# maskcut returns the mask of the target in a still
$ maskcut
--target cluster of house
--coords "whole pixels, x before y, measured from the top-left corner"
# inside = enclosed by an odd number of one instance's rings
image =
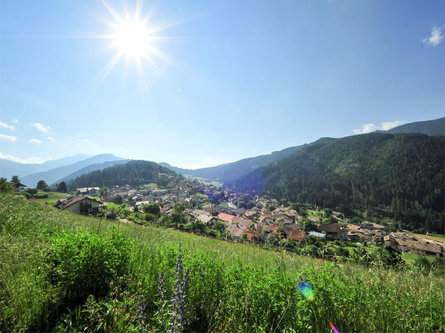
[[[265,241],[268,237],[285,238],[296,241],[303,241],[306,235],[296,222],[299,216],[295,211],[287,208],[278,208],[272,212],[267,209],[261,210],[257,208],[250,210],[244,210],[244,214],[241,216],[228,213],[231,207],[223,207],[212,204],[204,205],[200,210],[196,209],[189,212],[190,219],[195,219],[212,226],[217,221],[223,222],[228,232],[235,238],[246,238],[250,240]]]
[[[332,239],[356,242],[366,242],[376,244],[387,244],[406,252],[432,256],[438,256],[443,257],[445,252],[443,244],[422,238],[410,236],[410,232],[386,233],[382,225],[366,222],[360,225],[332,223],[328,224],[319,224],[319,219],[314,217],[310,218],[316,227],[316,231],[304,232],[297,222],[303,217],[289,207],[281,207],[276,200],[256,197],[248,198],[254,202],[254,207],[250,209],[240,208],[233,203],[243,194],[235,193],[227,189],[221,191],[212,185],[203,185],[184,181],[169,187],[160,189],[154,186],[136,190],[128,185],[110,187],[109,197],[120,195],[124,200],[135,206],[156,202],[161,206],[161,214],[170,213],[174,205],[179,201],[190,203],[194,207],[202,207],[198,209],[188,209],[189,220],[198,220],[211,227],[217,220],[224,223],[228,232],[235,238],[244,238],[257,241],[266,241],[270,236],[279,239],[284,238],[295,241],[303,241],[307,236],[323,237],[328,236]],[[79,214],[94,214],[103,207],[103,203],[90,197],[99,194],[99,187],[77,188],[78,195],[59,201],[56,206],[61,209],[66,209]],[[209,203],[202,205],[204,201],[208,203],[210,198],[221,200],[227,200],[224,205]],[[272,210],[265,207],[278,207]]]
[[[228,188],[223,189],[219,188],[212,184],[207,184],[203,183],[202,186],[203,193],[207,196],[209,201],[214,204],[227,203],[229,208],[236,209],[237,205],[234,204],[240,199],[258,201],[259,197],[257,195],[235,192]]]
[[[388,235],[384,237],[385,244],[389,245],[402,251],[421,255],[443,257],[445,256],[445,244],[429,239],[421,237],[415,236],[407,232],[393,232]]]
[[[157,202],[159,204],[163,207],[173,207],[176,202],[180,201],[194,203],[203,201],[205,198],[192,195],[200,191],[200,185],[183,180],[176,183],[167,184],[166,188],[159,188],[156,186],[145,186],[141,188],[135,188],[128,185],[119,186],[117,185],[109,187],[109,191],[106,200],[111,201],[118,196],[122,197],[122,201],[134,205],[139,206],[145,203]]]
[[[386,244],[406,252],[430,256],[444,257],[445,253],[445,244],[428,239],[414,236],[407,231],[386,234],[383,225],[367,222],[360,225],[332,223],[328,224],[316,224],[317,231],[304,232],[297,223],[301,217],[297,212],[287,207],[279,207],[272,211],[263,207],[247,210],[240,216],[221,211],[221,207],[209,204],[205,206],[200,210],[193,210],[189,212],[190,219],[196,219],[210,226],[218,220],[224,223],[228,232],[235,238],[246,238],[250,240],[265,241],[268,237],[285,238],[295,241],[303,241],[307,236],[324,237],[328,236],[332,239],[339,239],[344,241],[361,242],[366,242],[374,244]]]
[[[100,187],[85,187],[83,188],[76,188],[76,192],[78,195],[82,195],[87,196],[85,195],[95,196],[99,195],[100,191]]]

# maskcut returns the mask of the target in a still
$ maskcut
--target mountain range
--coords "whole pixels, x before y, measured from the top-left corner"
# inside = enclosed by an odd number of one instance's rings
[[[346,212],[357,207],[362,211],[377,210],[393,218],[404,226],[444,233],[444,177],[445,118],[407,124],[389,130],[340,138],[322,138],[312,143],[288,148],[268,154],[249,158],[213,167],[193,170],[178,168],[165,163],[157,163],[145,161],[131,161],[109,154],[104,154],[86,158],[82,154],[38,165],[24,165],[0,159],[1,177],[5,172],[20,176],[22,183],[33,188],[41,178],[50,184],[62,181],[68,182],[70,188],[89,186],[101,186],[105,181],[115,184],[141,184],[145,182],[155,182],[161,184],[169,179],[161,175],[173,176],[177,174],[219,182],[236,191],[264,195],[281,200],[296,202],[306,202]],[[27,173],[37,169],[41,171],[23,176],[19,172]]]
[[[84,174],[109,167],[117,163],[123,163],[127,160],[110,154],[105,154],[97,155],[92,157],[84,154],[76,155],[56,160],[48,161],[41,164],[25,164],[13,162],[5,159],[0,159],[0,177],[10,178],[14,175],[18,175],[24,184],[30,187],[34,187],[39,180],[44,180],[49,184],[64,181],[66,182]],[[184,175],[213,181],[217,181],[223,184],[232,184],[237,180],[259,168],[275,163],[289,156],[310,145],[310,144],[291,147],[265,155],[247,158],[231,163],[224,164],[213,167],[203,168],[193,170],[175,167],[165,162],[159,164],[177,173]],[[428,135],[445,135],[445,117],[434,120],[414,122],[396,127],[387,131],[377,131],[383,133],[420,133]]]
[[[183,169],[171,166],[167,163],[160,164],[180,174],[187,176],[202,178],[212,181],[217,181],[224,184],[231,183],[256,169],[276,162],[293,154],[299,150],[305,148],[308,144],[287,148],[267,155],[263,155],[244,159],[231,163],[223,164],[215,167],[203,168],[193,170],[189,169]],[[419,133],[431,136],[441,135],[445,136],[445,117],[434,120],[414,122],[399,126],[386,131],[376,131],[380,133]]]
[[[0,159],[0,177],[9,179],[15,175],[19,175],[20,177],[24,177],[35,173],[49,171],[49,170],[75,163],[90,157],[90,155],[84,154],[78,154],[66,157],[54,160],[50,160],[40,164],[28,164],[15,162],[5,159]]]
[[[273,152],[270,154],[243,159],[232,163],[228,163],[213,167],[204,168],[193,170],[174,167],[164,162],[159,164],[181,175],[202,178],[223,183],[230,182],[260,167],[262,167],[282,159],[292,154],[306,146],[305,144],[300,146],[290,147],[279,151]]]
[[[36,187],[39,180],[44,180],[47,184],[51,185],[58,182],[71,180],[84,173],[107,167],[125,160],[123,158],[117,157],[111,154],[102,154],[86,158],[84,158],[89,155],[78,155],[58,160],[45,162],[39,169],[44,171],[33,173],[23,176],[21,175],[28,173],[32,170],[36,170],[35,165],[24,165],[30,167],[20,168],[12,169],[12,175],[19,175],[21,182],[31,188]],[[4,177],[2,167],[0,176]],[[11,169],[7,171],[11,173]],[[19,173],[24,170],[22,174]]]

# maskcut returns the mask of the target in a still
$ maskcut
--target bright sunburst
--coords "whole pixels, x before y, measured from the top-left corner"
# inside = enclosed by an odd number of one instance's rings
[[[155,46],[156,41],[166,39],[158,34],[176,24],[169,24],[162,26],[157,26],[153,25],[152,20],[153,8],[142,15],[141,3],[138,1],[132,14],[131,15],[128,8],[124,8],[123,13],[120,15],[108,0],[102,0],[103,4],[111,15],[111,20],[108,21],[110,32],[106,34],[93,36],[96,38],[104,39],[110,42],[109,46],[115,50],[115,54],[104,68],[99,82],[99,86],[105,78],[122,58],[125,58],[127,67],[133,64],[136,68],[140,83],[143,91],[146,85],[146,79],[145,74],[147,65],[156,70],[158,60],[171,64],[175,63],[172,58],[167,55]]]
[[[151,45],[153,38],[149,30],[142,21],[138,21],[136,17],[135,19],[127,20],[118,22],[114,27],[114,33],[112,36],[113,44],[118,50],[122,54],[128,58],[139,59],[149,57],[153,48]]]

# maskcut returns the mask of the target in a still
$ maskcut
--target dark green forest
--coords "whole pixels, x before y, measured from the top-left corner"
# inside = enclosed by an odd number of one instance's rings
[[[153,162],[134,160],[124,164],[117,165],[101,170],[94,171],[83,175],[75,179],[68,184],[70,190],[80,187],[109,185],[123,185],[128,184],[134,186],[150,183],[155,183],[161,186],[166,185],[171,179],[172,176],[174,178],[178,176],[172,171]]]
[[[400,222],[400,226],[444,233],[444,148],[445,138],[441,136],[428,136],[421,134],[394,134],[372,133],[339,139],[321,139],[280,161],[256,170],[241,178],[226,185],[237,191],[264,194],[277,199],[286,199],[293,202],[306,202],[343,211],[358,208],[362,210],[372,208]]]

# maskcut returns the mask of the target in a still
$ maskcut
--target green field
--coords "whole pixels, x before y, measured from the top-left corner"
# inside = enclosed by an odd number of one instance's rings
[[[445,235],[435,234],[431,233],[433,234],[423,235],[425,234],[412,234],[419,237],[426,238],[436,241],[440,242],[445,243]]]
[[[166,332],[172,325],[175,332],[331,332],[329,321],[341,332],[443,332],[445,328],[443,319],[445,279],[410,267],[400,270],[328,262],[243,244],[217,240],[166,229],[124,224],[103,219],[80,216],[58,210],[36,201],[29,202],[18,196],[0,196],[0,331],[131,332]],[[173,303],[178,300],[171,295],[176,288],[175,280],[184,281],[175,271],[178,254],[182,254],[185,270],[190,269],[188,288],[180,317]],[[307,280],[314,289],[315,298],[312,303],[301,295],[297,285],[301,278]],[[158,290],[160,272],[165,274],[162,292]]]
[[[48,198],[42,199],[38,199],[41,200],[49,205],[54,205],[56,204],[58,200],[66,198],[74,194],[67,193],[51,192],[47,192],[39,191],[38,194],[41,195],[48,195]]]

